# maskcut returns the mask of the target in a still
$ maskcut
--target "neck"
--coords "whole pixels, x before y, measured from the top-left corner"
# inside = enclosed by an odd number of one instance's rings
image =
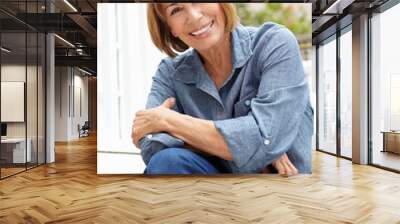
[[[232,61],[231,56],[232,54],[230,37],[230,33],[228,32],[221,42],[217,44],[217,46],[211,48],[204,51],[199,51],[200,54],[203,60],[203,63],[208,73],[215,82],[216,82],[217,86],[226,79],[229,75],[232,69]]]

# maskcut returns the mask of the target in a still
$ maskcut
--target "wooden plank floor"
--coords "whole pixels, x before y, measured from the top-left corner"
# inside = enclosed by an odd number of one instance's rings
[[[108,176],[97,176],[96,171],[96,138],[91,137],[67,144],[56,144],[56,163],[39,167],[24,173],[0,181],[0,223],[173,223],[382,223],[400,223],[400,175],[368,166],[352,165],[350,161],[340,159],[321,153],[313,153],[313,175],[301,175],[291,178],[286,178],[274,175],[215,176],[211,177],[179,177],[175,176],[158,178],[130,175]]]

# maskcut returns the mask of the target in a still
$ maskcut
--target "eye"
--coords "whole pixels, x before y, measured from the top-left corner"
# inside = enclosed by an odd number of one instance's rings
[[[179,12],[180,10],[181,12],[181,7],[177,7],[173,8],[170,14],[171,16],[174,15],[174,14]]]

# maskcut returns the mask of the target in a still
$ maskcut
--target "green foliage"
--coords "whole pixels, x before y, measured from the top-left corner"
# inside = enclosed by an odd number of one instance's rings
[[[266,22],[273,22],[284,25],[288,28],[297,36],[311,36],[311,17],[309,7],[309,5],[303,4],[274,3],[273,3],[238,3],[236,5],[239,16],[243,25],[250,26],[258,26]]]

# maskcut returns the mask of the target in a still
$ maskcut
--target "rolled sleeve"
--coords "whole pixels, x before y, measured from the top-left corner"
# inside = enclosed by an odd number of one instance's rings
[[[250,112],[245,116],[228,119],[224,120],[214,121],[214,125],[224,138],[232,155],[233,163],[240,169],[248,171],[258,171],[278,158],[284,153],[290,150],[296,138],[304,111],[305,111],[308,100],[308,84],[305,77],[297,41],[292,34],[286,29],[282,28],[261,38],[259,42],[260,46],[256,46],[254,54],[259,57],[259,70],[261,74],[261,79],[257,94],[250,102]]]
[[[157,152],[165,148],[175,147],[179,147],[184,145],[184,142],[180,139],[174,137],[166,133],[157,133],[146,137],[140,140],[141,154],[142,158],[146,165],[147,165],[153,155]]]
[[[252,154],[260,147],[262,138],[259,128],[254,118],[250,115],[251,116],[247,116],[239,117],[234,119],[230,119],[214,121],[214,124],[217,130],[221,133],[225,140],[231,153],[236,166],[241,167],[249,161]]]

